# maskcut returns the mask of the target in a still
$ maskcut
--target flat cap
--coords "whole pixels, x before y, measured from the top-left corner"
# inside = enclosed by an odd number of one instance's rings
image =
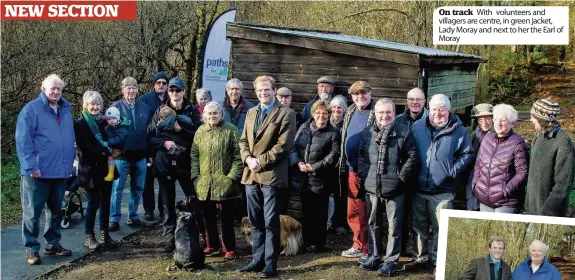
[[[290,96],[292,95],[292,91],[288,88],[286,87],[282,87],[280,88],[276,91],[276,95],[285,96]]]
[[[336,84],[335,83],[334,79],[328,76],[322,76],[324,77],[320,77],[317,81],[317,84],[322,83],[327,83],[332,85]]]
[[[364,92],[369,92],[373,89],[371,87],[367,82],[363,81],[356,81],[349,87],[348,92],[351,95],[362,91]]]
[[[486,103],[482,103],[480,104],[479,104],[474,107],[473,108],[471,112],[471,117],[473,117],[477,118],[483,116],[492,116],[493,114],[493,105]]]

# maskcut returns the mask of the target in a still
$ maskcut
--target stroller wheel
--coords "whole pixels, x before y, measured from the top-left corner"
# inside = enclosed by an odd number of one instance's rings
[[[70,221],[69,220],[64,218],[63,220],[62,218],[61,225],[60,223],[61,228],[65,229],[69,228],[70,224]]]

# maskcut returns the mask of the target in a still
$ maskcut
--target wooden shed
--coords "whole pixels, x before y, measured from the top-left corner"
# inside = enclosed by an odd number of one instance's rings
[[[244,81],[244,96],[249,99],[257,99],[253,90],[253,80],[260,75],[270,75],[276,79],[278,88],[284,86],[290,88],[294,93],[292,107],[297,110],[301,110],[305,104],[317,95],[316,81],[320,76],[331,75],[336,81],[335,93],[347,94],[347,87],[357,80],[367,81],[373,88],[372,94],[374,98],[391,97],[397,105],[405,107],[407,91],[415,87],[420,87],[426,94],[428,100],[434,94],[443,93],[451,98],[453,108],[470,110],[475,100],[476,74],[479,63],[487,61],[479,56],[359,37],[336,33],[244,24],[229,22],[227,26],[227,37],[232,41],[231,58],[231,76]]]

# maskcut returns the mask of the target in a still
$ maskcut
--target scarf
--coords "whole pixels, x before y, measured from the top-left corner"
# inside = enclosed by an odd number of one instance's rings
[[[561,127],[559,123],[557,122],[553,122],[555,123],[552,123],[550,128],[549,129],[545,134],[546,137],[550,138],[554,138],[561,129]]]
[[[240,97],[239,103],[235,110],[229,101],[224,103],[224,110],[229,111],[230,113],[231,123],[235,125],[237,121],[242,113],[247,113],[247,111],[245,108],[244,100],[243,97]]]
[[[550,123],[549,128],[544,132],[536,132],[533,141],[531,142],[531,146],[535,146],[534,145],[539,136],[542,136],[548,139],[554,138],[561,129],[561,127],[559,123],[557,122],[552,122],[554,123]]]
[[[378,146],[377,177],[377,183],[379,187],[381,184],[381,179],[383,175],[386,171],[385,169],[385,165],[387,154],[387,150],[388,138],[389,134],[393,129],[395,123],[395,119],[392,123],[380,129],[376,124],[376,131],[379,130],[377,135],[375,141]]]
[[[110,152],[112,152],[112,148],[108,147],[108,143],[104,141],[99,129],[98,124],[102,121],[102,117],[101,114],[94,116],[89,113],[85,107],[82,111],[83,118],[84,118],[88,125],[92,134],[102,146],[107,148]]]
[[[311,121],[310,124],[310,128],[311,132],[315,132],[318,131],[319,128],[317,126],[315,122],[316,121]]]

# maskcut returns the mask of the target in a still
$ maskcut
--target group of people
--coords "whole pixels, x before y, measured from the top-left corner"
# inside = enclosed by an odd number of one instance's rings
[[[348,89],[352,104],[343,96],[334,94],[335,80],[328,76],[317,79],[317,96],[307,104],[300,114],[291,109],[292,90],[278,87],[271,76],[258,76],[252,84],[259,103],[255,105],[243,97],[243,83],[235,78],[228,80],[224,101],[213,103],[210,90],[202,88],[196,91],[197,107],[188,99],[183,80],[160,72],[154,76],[154,90],[137,99],[139,84],[130,76],[121,81],[123,97],[103,113],[103,100],[99,92],[89,91],[84,94],[82,115],[74,122],[70,103],[62,96],[63,80],[52,74],[43,81],[39,97],[25,105],[17,118],[16,141],[22,179],[23,236],[28,264],[39,264],[39,219],[42,208],[46,203],[45,255],[70,255],[71,251],[60,246],[60,204],[65,190],[65,180],[71,176],[76,144],[79,161],[78,177],[80,185],[87,189],[88,203],[85,225],[85,245],[91,249],[118,246],[108,233],[120,227],[122,192],[129,174],[131,184],[127,223],[131,226],[145,225],[136,212],[142,197],[146,221],[154,218],[154,177],[160,186],[158,203],[166,249],[173,250],[176,219],[175,202],[176,179],[186,196],[196,196],[201,202],[202,213],[197,220],[204,234],[206,256],[218,256],[224,251],[226,260],[236,259],[234,220],[246,213],[249,218],[253,240],[253,261],[241,268],[241,272],[261,272],[262,277],[276,277],[280,242],[280,215],[288,212],[290,194],[301,195],[304,239],[307,252],[326,251],[325,240],[329,227],[343,234],[348,227],[353,233],[353,244],[341,256],[359,259],[361,266],[388,276],[392,274],[411,234],[415,236],[416,253],[408,267],[424,265],[434,268],[436,263],[440,209],[451,209],[456,191],[466,192],[468,210],[517,213],[524,208],[527,214],[566,216],[569,192],[574,180],[575,148],[557,121],[560,105],[547,99],[536,101],[530,113],[537,133],[530,153],[525,140],[512,131],[518,114],[511,105],[478,104],[472,112],[479,124],[471,135],[451,108],[450,98],[440,93],[432,96],[426,109],[426,96],[420,88],[407,92],[406,111],[396,116],[395,102],[388,98],[373,100],[371,86],[365,81],[356,81]],[[100,208],[100,238],[94,233],[95,215]],[[388,224],[386,250],[381,243],[385,218]],[[221,242],[218,232],[218,219],[221,224]]]
[[[528,249],[528,257],[524,260],[512,271],[510,265],[502,259],[506,249],[506,245],[504,239],[495,235],[488,240],[488,255],[482,257],[474,258],[466,270],[459,278],[459,280],[487,280],[491,279],[506,280],[540,279],[541,280],[561,280],[562,278],[558,269],[547,260],[547,255],[550,248],[544,243],[538,240],[534,240],[530,245]]]

